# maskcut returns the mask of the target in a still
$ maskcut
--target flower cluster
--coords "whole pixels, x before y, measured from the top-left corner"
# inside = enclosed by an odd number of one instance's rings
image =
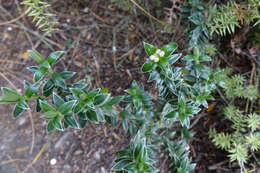
[[[159,57],[163,57],[165,54],[165,52],[160,49],[157,49],[155,54],[151,55],[150,58],[151,60],[157,63],[158,61],[159,63]]]

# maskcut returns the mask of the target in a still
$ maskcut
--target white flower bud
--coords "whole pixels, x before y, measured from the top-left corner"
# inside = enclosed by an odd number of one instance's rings
[[[157,52],[155,53],[159,55],[161,51],[162,50],[158,49],[155,51]]]
[[[157,63],[158,61],[159,63],[159,57],[158,56],[154,59],[152,60]]]
[[[164,51],[160,51],[159,56],[162,57],[166,54],[165,53]]]
[[[155,55],[151,55],[150,58],[152,60],[153,60],[157,57]]]

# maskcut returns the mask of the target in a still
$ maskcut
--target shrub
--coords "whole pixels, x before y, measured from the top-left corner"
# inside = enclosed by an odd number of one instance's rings
[[[40,65],[27,67],[34,75],[34,84],[24,81],[25,93],[22,95],[8,88],[2,88],[1,103],[16,103],[14,108],[13,115],[16,119],[23,111],[29,109],[29,102],[34,101],[35,103],[37,112],[42,111],[41,118],[48,122],[47,127],[47,131],[58,130],[62,131],[69,127],[78,128],[82,128],[90,121],[96,123],[105,121],[113,125],[120,120],[124,129],[129,135],[133,136],[129,146],[118,152],[113,169],[117,172],[157,172],[154,166],[155,158],[155,150],[160,149],[169,154],[171,161],[169,169],[174,172],[190,172],[195,166],[195,164],[191,164],[188,156],[189,150],[187,140],[191,138],[193,133],[189,132],[190,122],[190,118],[200,112],[201,106],[208,107],[207,99],[213,99],[211,92],[216,88],[216,84],[220,82],[216,77],[218,74],[200,62],[206,62],[211,60],[211,58],[201,53],[198,48],[194,48],[194,52],[183,57],[184,67],[173,67],[172,65],[181,58],[181,54],[172,53],[177,49],[177,44],[173,43],[166,45],[159,49],[150,44],[144,43],[144,46],[149,58],[142,67],[142,72],[149,72],[150,76],[148,82],[155,81],[155,84],[158,89],[158,96],[153,99],[149,94],[144,91],[143,85],[139,85],[134,80],[130,89],[125,90],[127,96],[111,96],[106,89],[91,89],[90,85],[81,80],[75,83],[70,83],[65,81],[76,74],[70,71],[56,72],[52,70],[53,64],[58,61],[63,52],[59,51],[51,53],[46,59],[35,50],[29,51],[30,55]],[[122,101],[128,103],[119,114],[114,106]],[[175,125],[180,123],[181,128],[176,130]]]

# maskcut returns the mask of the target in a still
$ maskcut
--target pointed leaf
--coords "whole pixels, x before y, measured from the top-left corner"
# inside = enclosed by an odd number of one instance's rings
[[[84,128],[87,122],[87,120],[81,119],[78,120],[80,128]]]
[[[100,95],[96,95],[96,97],[94,99],[94,105],[101,105],[105,104],[108,100],[110,96],[110,94],[98,94]]]
[[[66,102],[59,107],[58,111],[62,113],[64,116],[66,114],[72,109],[76,102],[75,100],[71,100],[71,101]]]
[[[56,129],[63,131],[62,123],[61,120],[60,116],[57,116],[54,120],[54,125]]]
[[[43,95],[46,97],[50,96],[52,93],[55,86],[53,81],[51,79],[49,80],[44,84],[43,89]]]
[[[51,111],[47,111],[49,112],[46,112],[42,115],[39,117],[46,120],[51,120],[58,116],[57,112]]]
[[[66,84],[64,79],[62,78],[60,74],[55,73],[52,75],[52,79],[56,86],[58,86],[62,88],[66,88]]]
[[[40,53],[35,50],[30,50],[28,51],[30,56],[31,57],[35,60],[40,64],[44,62],[44,58]]]
[[[142,68],[142,72],[145,72],[143,73],[151,71],[155,66],[156,63],[154,61],[148,60],[143,64]]]
[[[17,103],[13,111],[13,117],[15,118],[19,116],[24,110],[23,108],[19,107],[19,103],[18,105]]]
[[[59,59],[59,57],[63,54],[61,53],[65,53],[62,51],[57,51],[52,53],[48,56],[47,60],[50,65],[51,65]]]
[[[175,43],[171,43],[169,44],[168,44],[162,47],[161,50],[165,52],[165,57],[167,57],[171,55],[178,47],[179,46]]]
[[[56,110],[50,105],[45,101],[40,100],[40,105],[41,107],[44,112],[52,111],[56,112]]]
[[[89,120],[90,120],[94,122],[98,122],[98,118],[96,112],[92,110],[88,110],[86,113],[87,116]]]
[[[36,95],[37,97],[38,93],[37,94],[38,90],[38,89],[40,85],[40,83],[37,83],[33,84],[33,85],[26,81],[24,83],[25,91],[25,95],[27,98],[31,98],[31,97]]]
[[[63,103],[64,105],[65,101],[59,96],[54,93],[53,92],[53,96],[52,99],[53,97],[53,102],[58,109]]]
[[[50,120],[52,121],[49,121],[47,127],[47,131],[49,132],[55,129],[55,124],[54,120]]]
[[[82,98],[80,97],[86,94],[80,89],[72,88],[71,88],[70,90],[73,95],[75,99],[77,99]]]
[[[78,125],[75,119],[72,115],[67,115],[69,116],[65,116],[64,121],[65,122],[72,127],[77,128],[78,128]]]
[[[171,65],[178,61],[182,54],[174,54],[170,56],[169,55],[168,60],[169,64]]]
[[[157,48],[150,44],[144,42],[144,47],[146,52],[148,56],[150,56],[154,54],[155,54],[155,53],[157,49]]]
[[[59,74],[63,79],[67,79],[73,77],[76,73],[77,72],[65,71],[63,72],[62,72]]]
[[[0,98],[0,103],[16,102],[22,97],[16,92],[8,88],[3,87],[1,88],[2,92],[2,96]]]
[[[176,118],[174,117],[178,116],[178,112],[174,111],[172,111],[165,115],[165,118]]]

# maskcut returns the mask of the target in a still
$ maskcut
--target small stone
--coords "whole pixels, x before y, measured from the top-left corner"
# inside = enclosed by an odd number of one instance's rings
[[[79,155],[83,153],[83,151],[82,150],[78,150],[76,151],[75,151],[74,155]]]
[[[163,57],[165,54],[164,50],[163,52],[162,50],[159,54],[160,57]]]
[[[26,118],[24,117],[22,117],[19,119],[19,123],[18,121],[19,126],[23,125],[26,121]]]
[[[101,152],[97,151],[94,156],[96,159],[96,160],[100,160],[101,156],[100,157],[100,153]]]
[[[64,164],[64,169],[69,170],[71,169],[71,166],[67,164],[65,166]]]
[[[52,165],[55,165],[57,162],[58,161],[54,158],[53,157],[50,161],[51,166]]]
[[[104,167],[101,167],[101,173],[106,173],[106,171]]]

